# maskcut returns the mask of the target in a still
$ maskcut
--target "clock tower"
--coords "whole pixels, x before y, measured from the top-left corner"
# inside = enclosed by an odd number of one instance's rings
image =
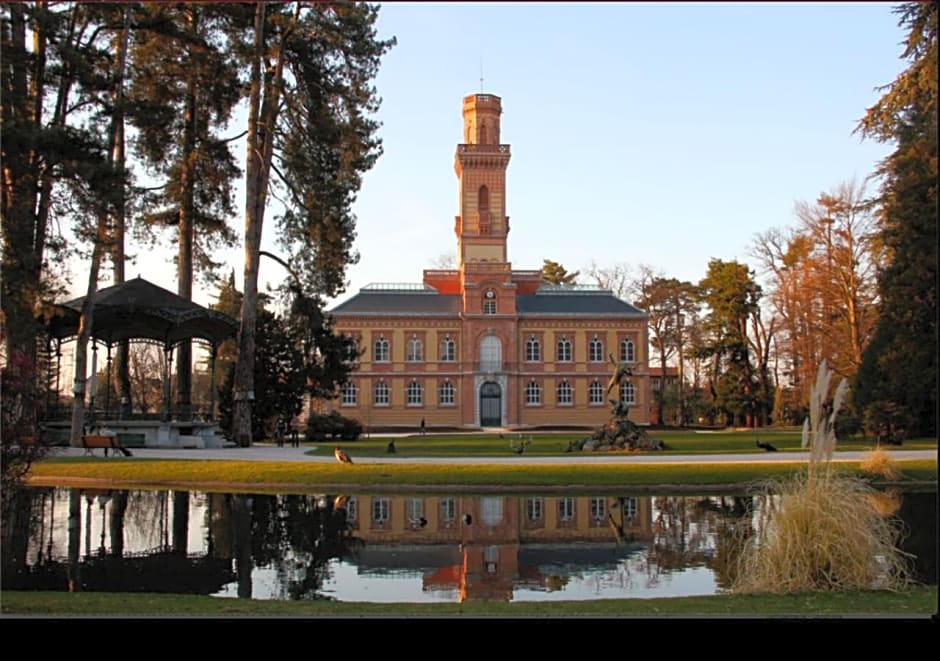
[[[457,257],[458,269],[469,263],[507,263],[507,238],[509,226],[506,210],[506,171],[510,158],[510,145],[500,144],[501,98],[490,94],[474,94],[463,98],[464,142],[457,145],[454,168],[459,181],[459,214],[456,218],[455,227],[458,242]]]

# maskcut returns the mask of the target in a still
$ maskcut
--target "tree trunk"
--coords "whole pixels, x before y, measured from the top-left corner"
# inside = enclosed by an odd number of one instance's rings
[[[118,56],[118,64],[115,107],[113,122],[113,160],[121,177],[122,184],[115,206],[113,229],[113,250],[112,257],[114,272],[113,280],[116,285],[126,281],[125,264],[125,196],[123,186],[123,176],[125,172],[124,90],[124,79],[128,46],[129,24],[129,9],[125,7],[123,13],[123,26],[120,32],[117,46]],[[116,372],[120,402],[120,417],[128,417],[132,411],[132,400],[129,364],[129,342],[125,340],[119,344],[116,359]]]
[[[258,278],[263,224],[271,161],[273,153],[273,138],[279,107],[284,55],[283,48],[279,48],[273,70],[266,72],[262,82],[261,62],[264,49],[264,33],[265,11],[263,2],[256,7],[255,36],[255,54],[252,62],[247,141],[244,293],[241,311],[241,320],[238,336],[238,357],[235,369],[233,427],[236,444],[246,447],[252,443],[251,410],[254,394],[255,334],[258,299]]]
[[[183,165],[181,177],[181,192],[182,204],[179,215],[178,236],[179,240],[178,255],[178,295],[187,300],[192,300],[194,223],[195,138],[197,113],[197,87],[194,76],[188,80],[187,104],[183,140]],[[191,419],[192,353],[192,344],[189,340],[179,343],[177,353],[177,397],[176,412],[179,419]]]

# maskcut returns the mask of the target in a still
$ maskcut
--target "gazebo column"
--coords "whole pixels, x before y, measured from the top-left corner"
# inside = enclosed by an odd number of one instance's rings
[[[105,409],[104,418],[108,419],[110,415],[110,397],[112,378],[111,374],[112,362],[111,346],[109,342],[107,345],[106,370],[106,376]]]
[[[168,344],[164,344],[164,367],[163,386],[164,390],[163,397],[163,421],[170,421],[171,378],[172,370],[171,366],[173,358],[172,357],[173,350],[172,346]]]
[[[56,362],[55,385],[56,400],[55,401],[56,409],[56,414],[58,417],[59,408],[61,404],[60,381],[62,351],[61,350],[62,340],[57,338],[56,343]]]
[[[45,412],[45,418],[48,420],[51,416],[51,404],[50,399],[52,395],[52,390],[51,386],[53,379],[52,370],[53,372],[52,349],[52,338],[48,335],[46,340],[47,346],[47,353],[49,357],[47,365],[47,376],[45,384],[46,395]]]
[[[210,352],[210,406],[208,416],[208,421],[214,422],[216,418],[215,413],[215,395],[216,373],[216,368],[217,346],[212,344]]]

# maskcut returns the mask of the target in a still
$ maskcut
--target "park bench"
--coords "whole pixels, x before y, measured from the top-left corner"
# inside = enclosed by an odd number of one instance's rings
[[[117,432],[117,437],[123,447],[145,447],[146,443],[146,433]]]
[[[117,436],[96,435],[83,435],[81,438],[82,447],[86,448],[84,453],[94,455],[93,450],[97,448],[103,449],[105,456],[108,456],[108,450],[113,448],[116,452],[120,452],[126,456],[132,456],[130,451],[123,446],[120,440]]]

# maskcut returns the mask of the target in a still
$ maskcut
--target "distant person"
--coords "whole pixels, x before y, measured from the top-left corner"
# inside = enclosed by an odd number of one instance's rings
[[[287,430],[287,423],[284,417],[282,415],[278,420],[276,427],[276,442],[278,447],[283,447],[285,435]]]
[[[420,433],[423,437],[424,436],[426,432],[426,427],[425,420],[423,417],[420,422]]]
[[[296,448],[299,447],[299,432],[297,422],[293,420],[290,426],[290,430],[291,446]]]

